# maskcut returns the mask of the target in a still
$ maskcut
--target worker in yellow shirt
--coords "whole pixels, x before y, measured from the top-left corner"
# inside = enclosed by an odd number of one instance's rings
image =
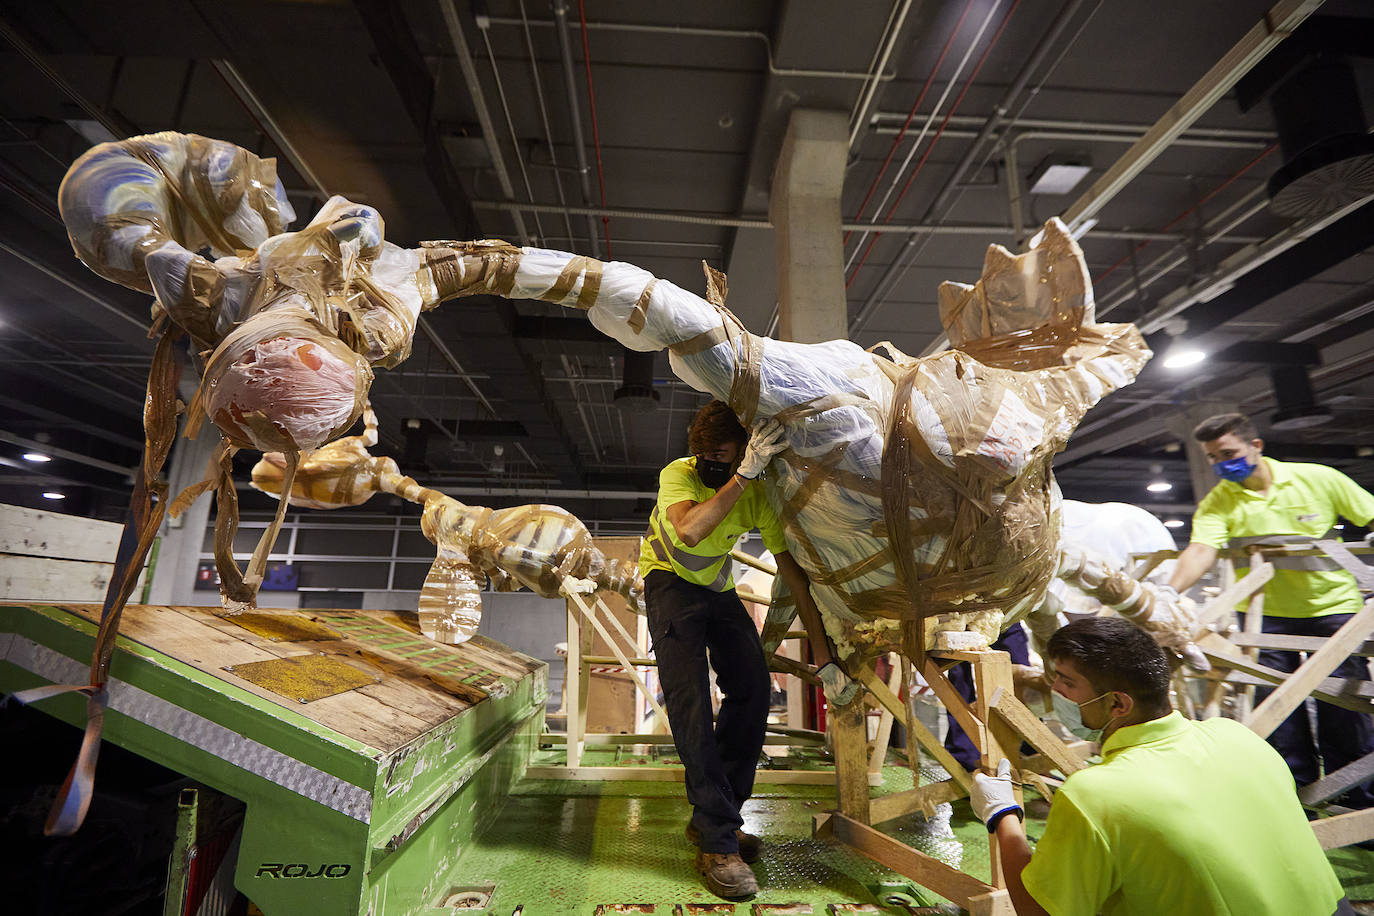
[[[1262,455],[1263,443],[1249,418],[1233,412],[1209,418],[1197,426],[1193,433],[1221,481],[1202,499],[1193,518],[1191,543],[1181,554],[1168,584],[1180,593],[1193,585],[1215,562],[1219,548],[1242,548],[1257,544],[1305,544],[1324,537],[1341,516],[1362,526],[1374,519],[1374,496],[1337,470],[1316,464],[1280,462]],[[1264,589],[1262,632],[1306,636],[1330,636],[1364,606],[1354,576],[1326,557],[1273,557],[1274,576]],[[1299,786],[1319,779],[1318,753],[1328,775],[1374,751],[1374,726],[1369,715],[1318,702],[1315,742],[1305,707],[1300,707],[1268,737],[1285,760]],[[1296,652],[1265,649],[1259,653],[1260,664],[1292,673],[1300,663]],[[1367,781],[1338,797],[1338,804],[1353,808],[1374,807],[1374,796]],[[1333,672],[1336,677],[1369,679],[1364,659],[1352,656]]]
[[[1056,714],[1075,734],[1102,741],[1102,763],[1071,774],[1053,799],[1043,836],[1032,853],[1023,828],[1008,761],[1003,758],[995,775],[976,773],[970,798],[975,812],[997,838],[1008,890],[1018,916],[1142,916],[1162,913],[1231,916],[1354,916],[1354,911],[1303,812],[1292,779],[1278,753],[1248,729],[1231,719],[1187,720],[1170,707],[1170,667],[1165,653],[1147,633],[1119,617],[1092,617],[1074,621],[1051,636],[1047,651],[1056,673],[1053,685]]]
[[[730,899],[757,893],[757,879],[746,863],[759,858],[760,839],[743,831],[740,810],[752,793],[756,764],[763,745],[770,695],[768,667],[755,625],[734,589],[730,551],[741,534],[757,527],[797,605],[808,632],[828,699],[840,705],[851,701],[859,691],[833,661],[805,573],[788,551],[782,527],[757,481],[771,459],[786,447],[781,426],[774,420],[761,421],[747,434],[727,404],[713,400],[697,413],[688,432],[689,457],[674,461],[661,471],[658,499],[640,549],[640,569],[644,579],[646,614],[674,743],[685,770],[686,793],[694,811],[685,833],[699,849],[696,865],[711,892]],[[724,697],[714,724],[709,689],[708,664]]]

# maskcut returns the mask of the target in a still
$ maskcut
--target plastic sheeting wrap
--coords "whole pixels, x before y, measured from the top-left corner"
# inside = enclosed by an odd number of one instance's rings
[[[357,419],[370,384],[372,366],[393,367],[409,354],[419,312],[437,304],[424,253],[384,242],[384,222],[376,210],[335,196],[301,232],[281,232],[294,214],[276,177],[274,159],[260,159],[234,145],[193,135],[162,133],[97,145],[73,163],[58,194],[61,213],[77,255],[96,273],[117,283],[157,295],[153,317],[185,329],[206,362],[203,385],[192,408],[193,425],[205,411],[233,445],[270,451],[314,448],[337,436]],[[197,252],[208,248],[213,262]]]
[[[1058,493],[1048,466],[1089,407],[1133,378],[1151,354],[1133,325],[1095,324],[1090,285],[1080,251],[1061,224],[1052,219],[1027,255],[1015,256],[996,245],[990,249],[982,279],[974,287],[948,286],[941,295],[957,348],[928,358],[910,358],[887,345],[886,358],[847,341],[803,345],[754,336],[724,307],[725,277],[709,270],[705,300],[631,265],[491,242],[468,245],[443,283],[447,294],[493,293],[587,309],[593,325],[634,350],[668,349],[675,373],[694,387],[728,402],[746,425],[759,415],[783,421],[789,448],[772,462],[762,480],[784,524],[789,549],[810,576],[827,629],[842,655],[931,646],[938,630],[973,630],[990,641],[1003,627],[1038,606],[1058,566]]]
[[[366,407],[366,433],[337,440],[303,457],[288,485],[286,455],[266,453],[252,470],[253,487],[289,502],[292,506],[325,509],[359,506],[376,493],[390,493],[422,506],[421,531],[436,546],[437,556],[423,584],[418,609],[422,631],[432,639],[459,644],[476,634],[482,611],[482,587],[489,577],[497,590],[515,590],[523,586],[546,598],[558,598],[567,580],[588,591],[603,589],[623,595],[634,609],[642,611],[642,584],[635,564],[606,559],[579,518],[556,506],[539,504],[497,510],[465,504],[402,474],[393,458],[372,456],[367,448],[376,444],[376,416]]]

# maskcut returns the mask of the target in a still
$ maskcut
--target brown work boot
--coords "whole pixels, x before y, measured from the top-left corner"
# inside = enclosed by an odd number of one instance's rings
[[[698,852],[696,860],[697,871],[703,875],[706,887],[717,896],[728,899],[738,899],[758,893],[758,885],[755,875],[739,855],[702,852]]]
[[[757,861],[761,854],[762,840],[757,836],[737,828],[735,834],[739,847],[739,857],[748,864]],[[685,830],[686,837],[693,846],[700,846],[700,832],[690,820]]]

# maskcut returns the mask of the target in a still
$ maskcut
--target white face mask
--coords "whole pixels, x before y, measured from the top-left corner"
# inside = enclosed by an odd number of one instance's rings
[[[1056,691],[1052,691],[1052,700],[1054,716],[1073,735],[1083,740],[1097,742],[1101,740],[1105,726],[1095,729],[1085,725],[1081,716],[1081,707],[1110,695],[1110,691],[1081,704],[1076,703]]]

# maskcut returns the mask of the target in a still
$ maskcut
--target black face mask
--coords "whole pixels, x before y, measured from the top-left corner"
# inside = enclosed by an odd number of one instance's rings
[[[696,463],[696,471],[702,483],[709,488],[718,490],[728,482],[733,475],[733,462],[712,461],[698,456]]]

